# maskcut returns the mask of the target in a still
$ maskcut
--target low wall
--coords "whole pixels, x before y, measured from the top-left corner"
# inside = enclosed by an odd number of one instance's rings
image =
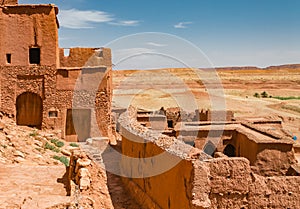
[[[154,208],[171,209],[195,209],[228,208],[232,209],[241,208],[300,208],[300,176],[280,177],[265,177],[255,174],[251,171],[249,159],[239,157],[233,158],[216,158],[212,159],[201,151],[190,146],[172,137],[168,137],[152,131],[138,124],[135,113],[131,110],[122,114],[119,120],[120,129],[122,136],[122,151],[121,170],[123,175],[122,179],[126,187],[131,194],[142,207],[146,209]]]

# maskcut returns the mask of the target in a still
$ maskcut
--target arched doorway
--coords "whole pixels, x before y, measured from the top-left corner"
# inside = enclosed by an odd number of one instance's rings
[[[225,148],[223,153],[229,157],[235,157],[236,155],[236,151],[235,147],[231,144],[228,144]]]
[[[37,128],[40,129],[42,124],[42,117],[43,105],[41,97],[37,94],[29,92],[25,92],[17,97],[16,104],[16,119],[17,125],[24,125]]]

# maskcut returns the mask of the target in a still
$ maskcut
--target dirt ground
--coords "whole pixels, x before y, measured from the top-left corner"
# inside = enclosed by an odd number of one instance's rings
[[[68,168],[61,162],[54,158],[55,155],[69,159],[71,149],[82,149],[84,144],[74,143],[81,147],[69,146],[72,144],[59,138],[59,134],[54,131],[42,131],[24,126],[17,126],[11,118],[4,116],[0,113],[0,193],[0,209],[60,209],[64,208],[107,209],[138,209],[140,208],[127,193],[123,186],[119,176],[109,173],[105,169],[97,160],[103,163],[102,153],[98,154],[93,153],[89,157],[94,160],[89,168],[91,180],[91,184],[89,188],[80,192],[78,189],[68,197]],[[120,145],[114,148],[110,148],[106,142],[103,146],[108,149],[121,149]],[[94,149],[86,146],[84,152],[88,153]],[[53,139],[59,141],[60,145],[56,143]],[[98,159],[93,159],[94,154]],[[98,146],[95,151],[99,152]]]
[[[253,96],[256,93],[260,94],[265,91],[270,96],[291,97],[289,96],[300,97],[300,65],[285,65],[287,66],[270,67],[265,69],[253,68],[225,68],[213,70],[178,69],[140,70],[113,71],[114,94],[113,99],[114,105],[120,107],[127,107],[130,105],[149,110],[156,110],[162,107],[183,107],[186,109],[208,109],[215,105],[221,108],[234,111],[236,117],[264,117],[282,120],[285,129],[298,138],[295,142],[300,144],[300,100],[295,99],[291,100],[281,100],[273,98],[257,98]],[[224,101],[225,105],[221,105]]]

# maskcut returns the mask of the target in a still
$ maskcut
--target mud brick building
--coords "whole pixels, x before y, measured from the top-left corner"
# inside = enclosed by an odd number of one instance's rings
[[[1,111],[14,117],[18,125],[25,125],[42,129],[61,130],[62,137],[72,141],[81,141],[94,136],[109,136],[111,120],[110,114],[111,110],[111,74],[112,66],[110,49],[104,48],[79,48],[63,49],[59,48],[58,39],[59,22],[57,18],[58,8],[53,4],[33,5],[19,5],[17,0],[1,0],[0,5],[0,102]]]

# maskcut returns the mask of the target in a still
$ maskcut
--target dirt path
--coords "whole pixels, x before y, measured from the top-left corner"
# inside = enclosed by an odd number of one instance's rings
[[[66,184],[66,169],[64,165],[58,166],[39,166],[1,165],[0,176],[0,183],[1,187],[0,194],[0,209],[8,208],[37,209],[41,209],[50,207],[56,205],[62,204],[66,204],[70,202],[70,197],[67,197]]]

